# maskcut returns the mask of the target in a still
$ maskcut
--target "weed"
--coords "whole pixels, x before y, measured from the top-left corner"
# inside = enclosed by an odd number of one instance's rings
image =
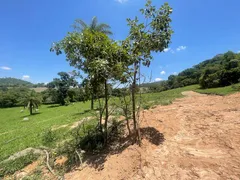
[[[57,139],[56,136],[55,131],[54,133],[51,129],[47,129],[43,132],[42,137],[42,141],[43,145],[49,146],[51,144]]]

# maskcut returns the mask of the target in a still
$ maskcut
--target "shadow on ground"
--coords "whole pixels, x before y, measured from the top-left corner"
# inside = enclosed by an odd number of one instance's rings
[[[53,108],[60,107],[60,105],[56,104],[52,105],[50,105],[46,108]]]
[[[31,115],[30,114],[28,115],[21,116],[21,118],[24,118],[33,116],[41,114],[41,112],[36,112]]]
[[[143,137],[144,138],[148,140],[150,142],[155,145],[159,145],[163,143],[165,140],[164,135],[158,131],[158,130],[153,127],[147,127],[145,128],[141,128],[140,130]]]
[[[73,115],[77,116],[89,113],[90,112],[92,112],[92,110],[88,109],[89,110],[84,110],[84,111],[73,114]]]
[[[134,136],[130,135],[129,136],[122,138],[121,138],[109,145],[109,147],[104,150],[93,155],[94,154],[89,154],[85,156],[84,160],[87,165],[94,168],[99,171],[103,170],[104,168],[104,164],[107,158],[107,156],[116,154],[120,154],[122,152],[128,147],[134,144],[135,143]],[[143,139],[146,139],[151,143],[155,145],[161,145],[165,140],[164,135],[158,131],[158,130],[153,127],[145,127],[147,128],[142,128],[140,129],[141,135]]]

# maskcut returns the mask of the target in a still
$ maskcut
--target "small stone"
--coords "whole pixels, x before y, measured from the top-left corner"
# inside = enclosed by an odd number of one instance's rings
[[[27,117],[23,118],[23,121],[28,121],[29,119],[30,118]]]

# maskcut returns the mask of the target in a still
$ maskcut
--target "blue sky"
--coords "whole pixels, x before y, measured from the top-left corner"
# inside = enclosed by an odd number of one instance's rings
[[[128,33],[126,18],[132,18],[136,15],[139,15],[139,9],[144,7],[145,0],[53,0],[20,0],[9,0],[0,2],[0,77],[14,77],[31,81],[35,83],[40,82],[50,82],[61,71],[69,71],[73,70],[65,59],[65,55],[57,56],[49,51],[52,42],[60,40],[65,36],[67,32],[72,30],[70,26],[77,17],[89,23],[93,16],[97,16],[100,22],[108,23],[112,28],[114,35],[111,37],[116,40],[124,39]],[[240,26],[239,21],[240,13],[239,9],[240,5],[240,0],[170,0],[166,1],[160,0],[153,0],[153,4],[159,6],[167,1],[173,9],[172,20],[172,27],[175,32],[168,50],[164,53],[158,54],[154,54],[154,60],[149,68],[144,68],[143,72],[148,77],[152,72],[152,80],[166,79],[170,74],[177,73],[202,61],[229,50],[236,52],[240,51]]]

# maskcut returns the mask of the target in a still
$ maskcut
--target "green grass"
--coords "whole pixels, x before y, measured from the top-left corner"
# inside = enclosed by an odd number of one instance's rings
[[[232,85],[224,87],[215,88],[205,89],[195,89],[194,91],[199,93],[206,94],[222,95],[226,95],[231,94],[237,92],[239,92],[240,90],[240,83],[238,84]]]
[[[148,106],[159,105],[166,105],[170,104],[177,98],[185,97],[181,94],[181,92],[186,91],[195,90],[199,88],[199,85],[190,85],[192,86],[181,87],[183,88],[178,88],[170,90],[157,93],[152,93],[144,94],[142,95],[143,99],[143,109],[145,106],[147,110],[150,107]]]
[[[42,133],[50,128],[68,124],[69,125],[87,116],[92,116],[92,114],[88,111],[90,106],[89,102],[84,103],[80,102],[73,105],[65,106],[59,106],[53,107],[49,105],[42,105],[39,109],[39,114],[29,116],[29,112],[26,108],[23,113],[19,112],[23,109],[22,107],[8,108],[0,109],[0,162],[5,159],[9,157],[10,155],[29,147],[37,147],[42,145]],[[59,135],[62,136],[64,128],[57,130]],[[30,119],[27,121],[23,121],[24,116]]]

